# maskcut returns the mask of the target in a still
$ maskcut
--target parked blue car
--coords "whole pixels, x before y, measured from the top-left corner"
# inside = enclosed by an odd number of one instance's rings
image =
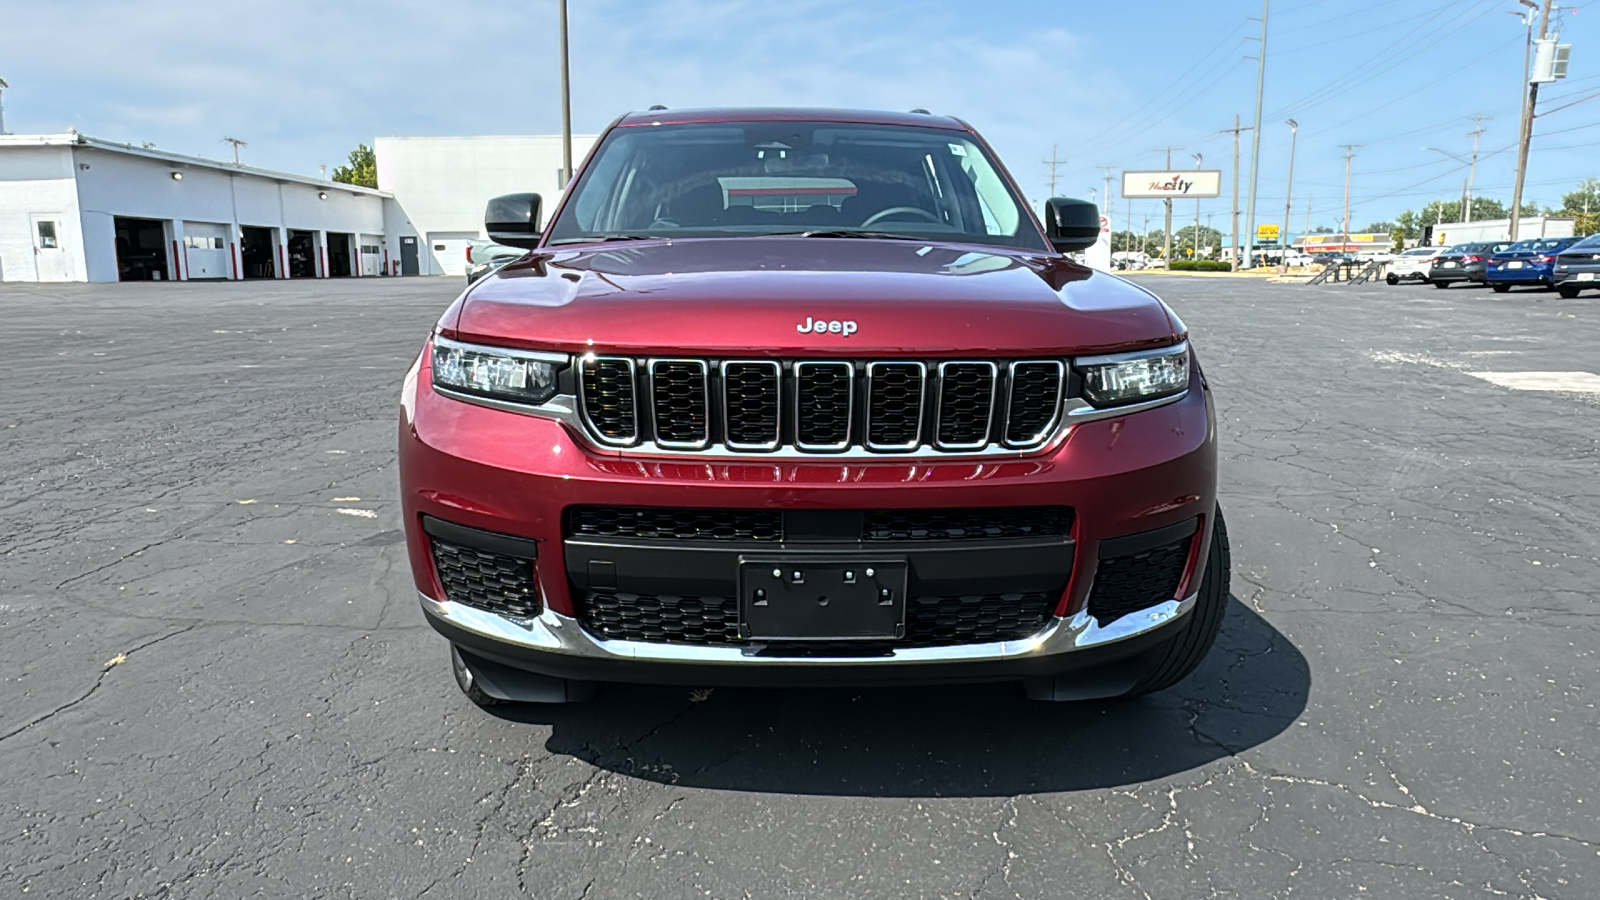
[[[1518,241],[1505,250],[1494,254],[1488,262],[1486,276],[1487,282],[1496,293],[1504,293],[1518,285],[1549,288],[1554,286],[1553,269],[1557,254],[1580,239],[1576,237],[1536,238]]]

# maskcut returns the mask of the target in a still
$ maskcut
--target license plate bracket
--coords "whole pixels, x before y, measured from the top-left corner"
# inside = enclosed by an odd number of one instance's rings
[[[898,639],[904,637],[908,568],[906,559],[777,555],[740,558],[738,582],[741,636],[748,640],[841,641]]]

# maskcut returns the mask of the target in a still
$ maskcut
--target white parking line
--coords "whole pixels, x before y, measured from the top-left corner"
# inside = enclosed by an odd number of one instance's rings
[[[1582,371],[1534,371],[1530,372],[1468,372],[1473,376],[1510,389],[1600,395],[1600,375]]]

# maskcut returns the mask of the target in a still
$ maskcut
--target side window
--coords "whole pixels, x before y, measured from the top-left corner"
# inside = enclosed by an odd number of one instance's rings
[[[57,223],[54,221],[42,220],[37,223],[37,246],[41,249],[51,249],[58,248]]]

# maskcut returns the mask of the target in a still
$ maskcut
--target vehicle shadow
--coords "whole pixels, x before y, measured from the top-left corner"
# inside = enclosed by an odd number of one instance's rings
[[[1188,770],[1264,742],[1286,729],[1305,709],[1311,680],[1307,661],[1283,635],[1233,596],[1216,646],[1197,672],[1173,689],[1138,700],[1055,704],[1028,702],[1016,684],[880,689],[761,690],[718,688],[699,701],[680,687],[611,686],[593,703],[564,707],[511,707],[492,710],[506,720],[551,725],[546,750],[582,759],[602,769],[661,783],[736,791],[856,796],[1002,796],[1132,785]]]

